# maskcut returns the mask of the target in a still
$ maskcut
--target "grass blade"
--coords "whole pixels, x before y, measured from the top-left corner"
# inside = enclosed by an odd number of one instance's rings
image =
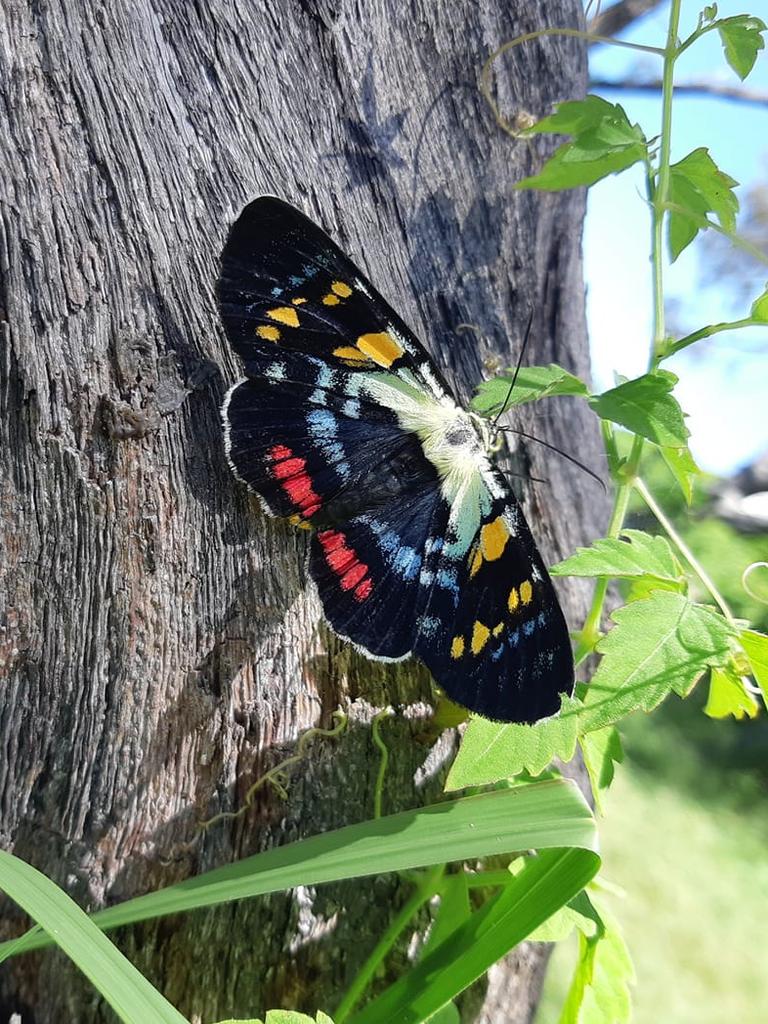
[[[555,780],[455,799],[350,826],[276,848],[94,914],[91,921],[105,929],[304,885],[309,885],[531,849],[574,847],[596,849],[596,832],[592,814],[576,786],[568,780]],[[0,957],[51,944],[47,936],[32,933],[13,943],[0,945]]]
[[[523,871],[494,898],[473,914],[409,972],[350,1019],[348,1024],[420,1024],[467,987],[557,910],[575,896],[596,874],[600,861],[596,853],[586,849],[548,850],[530,860]]]
[[[187,1024],[186,1019],[160,994],[104,935],[101,931],[70,897],[39,871],[7,852],[0,851],[0,884],[9,897],[37,921],[48,934],[47,941],[56,943],[73,961],[126,1024]]]

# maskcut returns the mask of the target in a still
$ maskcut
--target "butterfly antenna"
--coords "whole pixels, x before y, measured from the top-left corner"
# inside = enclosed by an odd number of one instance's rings
[[[523,341],[511,383],[506,396],[498,412],[491,425],[491,429],[495,431],[500,416],[506,411],[509,400],[513,392],[526,350],[530,335],[533,317],[533,310],[531,310],[528,321]]]
[[[507,427],[501,427],[500,430],[516,434],[532,441],[536,442],[553,451],[582,470],[602,486],[604,492],[607,493],[607,488],[600,476],[587,466],[574,457],[548,442],[531,434],[517,428]]]

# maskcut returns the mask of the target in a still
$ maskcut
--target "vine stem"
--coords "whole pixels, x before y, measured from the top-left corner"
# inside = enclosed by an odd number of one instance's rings
[[[766,327],[765,323],[754,320],[751,316],[736,321],[724,322],[707,326],[667,345],[664,354],[665,358],[679,352],[698,341],[715,335],[722,332],[731,331],[753,326]]]
[[[348,988],[333,1017],[336,1024],[344,1024],[369,983],[374,976],[379,966],[388,954],[400,935],[423,904],[429,900],[436,893],[446,865],[437,865],[423,876],[415,891],[402,907],[382,936],[375,948]]]
[[[391,708],[386,708],[373,717],[371,729],[372,739],[380,753],[380,760],[376,780],[374,794],[374,819],[380,818],[382,814],[383,789],[389,758],[389,751],[380,734],[380,723],[392,714]]]
[[[666,330],[664,315],[663,226],[670,179],[672,104],[674,84],[674,65],[679,52],[678,33],[682,0],[672,0],[666,44],[663,53],[661,142],[658,169],[655,176],[649,164],[646,169],[646,181],[651,213],[651,236],[653,291],[653,343],[648,368],[653,371],[665,354],[664,347]],[[632,490],[635,485],[645,440],[640,435],[635,435],[629,457],[615,472],[617,484],[611,516],[606,534],[609,538],[618,538],[624,523]],[[574,659],[577,666],[593,651],[600,637],[600,626],[608,584],[607,579],[599,579],[596,584],[591,605],[577,642]]]
[[[659,523],[693,570],[722,612],[725,618],[731,625],[736,626],[735,619],[728,605],[720,594],[711,578],[692,552],[666,515],[657,503],[642,479],[638,476],[634,482],[634,488],[642,498]]]
[[[514,137],[518,137],[519,133],[508,124],[502,116],[491,92],[491,69],[496,60],[510,50],[529,41],[548,36],[555,36],[584,39],[589,42],[606,44],[664,57],[666,51],[660,48],[592,34],[584,30],[564,28],[548,28],[523,34],[505,43],[494,51],[487,59],[482,69],[480,88],[493,113],[497,123],[503,130]]]

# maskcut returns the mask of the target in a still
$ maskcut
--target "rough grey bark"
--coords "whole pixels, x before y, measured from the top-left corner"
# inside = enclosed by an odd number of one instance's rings
[[[238,369],[219,326],[212,296],[217,258],[228,224],[247,200],[264,191],[284,196],[324,223],[421,334],[465,398],[483,374],[483,358],[514,362],[530,310],[535,311],[528,359],[587,372],[580,253],[583,196],[515,193],[513,182],[539,165],[547,144],[514,142],[496,128],[476,89],[483,60],[501,42],[545,24],[581,24],[577,0],[530,3],[390,3],[137,0],[126,3],[6,0],[0,8],[0,537],[0,809],[2,846],[38,866],[88,909],[119,901],[261,849],[370,816],[377,761],[368,726],[374,710],[391,702],[399,712],[383,729],[392,751],[385,793],[386,812],[433,799],[456,741],[452,732],[428,741],[424,717],[432,697],[428,675],[412,665],[373,666],[327,633],[302,568],[306,537],[264,517],[225,466],[217,407]],[[122,947],[190,1020],[258,1015],[270,1006],[331,1010],[407,889],[391,875],[366,882],[295,893],[150,924],[119,936]],[[114,1017],[61,955],[49,952],[14,960],[0,979],[0,1019],[18,1011],[25,1024],[110,1022]],[[588,481],[542,450],[527,449],[519,464],[550,483],[525,485],[526,509],[546,557],[553,558],[593,536],[599,506]],[[547,38],[519,49],[502,62],[497,80],[504,109],[544,114],[558,100],[582,94],[586,67],[580,42]],[[192,846],[199,818],[240,806],[251,781],[292,752],[307,727],[329,724],[337,706],[349,712],[352,727],[339,740],[319,740],[291,776],[288,797],[263,790],[246,818],[217,826]],[[523,1022],[535,1003],[543,958],[529,948],[495,970],[483,1011],[481,993],[466,1003],[467,1020]],[[593,462],[597,435],[580,407],[560,401],[541,413],[537,430]],[[565,589],[565,608],[577,623],[584,593]],[[3,937],[21,927],[15,910],[3,907]],[[388,965],[388,976],[407,968],[404,949]]]

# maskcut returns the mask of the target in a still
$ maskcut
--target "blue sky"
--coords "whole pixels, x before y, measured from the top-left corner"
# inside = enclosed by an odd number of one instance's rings
[[[603,181],[590,190],[584,245],[594,383],[600,389],[612,386],[615,372],[631,377],[645,371],[651,334],[651,287],[648,254],[649,224],[641,173],[634,169]],[[751,461],[768,447],[768,332],[752,328],[739,332],[724,333],[711,340],[695,355],[683,354],[666,364],[682,378],[675,392],[688,416],[692,452],[703,469],[724,474]],[[675,99],[673,130],[673,162],[699,146],[706,146],[719,167],[741,183],[737,196],[756,181],[768,181],[768,109],[709,98],[680,97]],[[675,304],[675,323],[684,334],[706,324],[747,315],[749,302],[737,301],[729,290],[701,282],[701,260],[706,257],[705,248],[695,241],[666,273],[667,298]],[[738,84],[738,79],[725,62],[717,33],[711,33],[692,47],[679,62],[675,81],[702,80]],[[660,58],[611,47],[598,47],[591,52],[591,71],[595,77],[620,79],[635,70],[656,76],[661,70]],[[604,97],[623,106],[633,122],[638,121],[649,138],[658,133],[661,113],[659,99],[653,95],[610,91]],[[622,37],[634,42],[664,45],[669,5],[663,5]],[[747,12],[765,15],[765,0],[724,0],[718,4],[720,17]],[[745,85],[768,93],[768,53],[764,49]],[[689,35],[702,4],[684,0],[680,35]],[[762,356],[755,351],[760,342],[765,345]]]

